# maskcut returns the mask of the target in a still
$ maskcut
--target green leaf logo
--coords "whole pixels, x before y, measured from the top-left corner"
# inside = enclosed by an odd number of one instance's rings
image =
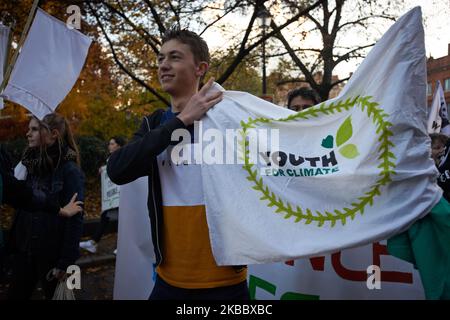
[[[340,154],[346,158],[351,159],[352,159],[358,156],[359,154],[358,150],[356,145],[352,144],[348,144],[339,149],[339,152],[342,153]]]
[[[327,148],[333,148],[333,143],[334,143],[333,139],[334,140],[332,135],[328,135],[325,139],[322,140],[322,147]]]
[[[350,139],[353,133],[352,131],[351,116],[349,116],[338,129],[336,137],[336,143],[338,147],[340,146]]]

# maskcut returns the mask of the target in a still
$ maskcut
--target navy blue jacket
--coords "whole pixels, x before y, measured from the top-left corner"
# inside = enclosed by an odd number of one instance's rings
[[[45,209],[37,209],[21,208],[17,210],[11,232],[11,248],[15,253],[38,255],[53,266],[65,271],[69,265],[74,264],[79,257],[79,242],[82,234],[83,222],[83,214],[79,213],[69,218],[59,216],[59,210],[68,203],[74,194],[78,193],[77,200],[84,201],[84,174],[74,161],[66,161],[50,174],[40,177],[28,175],[26,181],[27,188],[31,189],[35,195],[45,195],[47,204]]]
[[[152,115],[144,117],[140,129],[135,133],[131,142],[116,151],[111,155],[107,164],[107,171],[108,175],[113,182],[119,185],[125,184],[133,181],[140,177],[148,176],[148,196],[147,203],[148,211],[151,223],[151,232],[156,260],[156,266],[160,264],[163,258],[162,253],[162,234],[163,218],[161,186],[157,161],[157,155],[164,151],[171,143],[171,136],[173,131],[182,128],[186,128],[182,121],[169,111],[157,110]]]

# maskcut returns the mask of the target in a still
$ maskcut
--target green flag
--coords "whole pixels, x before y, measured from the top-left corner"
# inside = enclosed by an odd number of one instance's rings
[[[413,264],[419,271],[424,288],[425,294],[427,299],[450,299],[450,204],[442,197],[438,204],[434,206],[430,213],[423,218],[417,221],[406,231],[393,237],[388,240],[388,250],[390,254]]]

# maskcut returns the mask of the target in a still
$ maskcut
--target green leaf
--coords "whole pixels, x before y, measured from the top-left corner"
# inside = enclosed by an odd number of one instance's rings
[[[325,139],[322,140],[322,147],[327,148],[333,148],[333,144],[334,144],[333,140],[334,140],[332,135],[328,135]]]
[[[358,156],[359,154],[358,150],[356,145],[352,144],[349,144],[339,149],[339,151],[343,157],[344,156],[345,158],[352,159]]]
[[[351,116],[349,116],[338,129],[336,137],[336,143],[338,147],[350,139],[353,133],[352,128],[351,120]]]

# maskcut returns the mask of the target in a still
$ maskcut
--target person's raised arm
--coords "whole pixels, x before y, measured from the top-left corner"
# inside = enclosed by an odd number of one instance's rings
[[[110,179],[115,183],[119,185],[125,184],[135,180],[140,177],[149,175],[152,161],[156,156],[168,147],[171,141],[172,132],[181,128],[185,128],[184,124],[180,119],[176,117],[170,120],[158,127],[153,129],[149,129],[149,121],[156,115],[155,113],[149,118],[144,118],[140,128],[134,135],[132,141],[111,154],[107,164],[107,173]]]

